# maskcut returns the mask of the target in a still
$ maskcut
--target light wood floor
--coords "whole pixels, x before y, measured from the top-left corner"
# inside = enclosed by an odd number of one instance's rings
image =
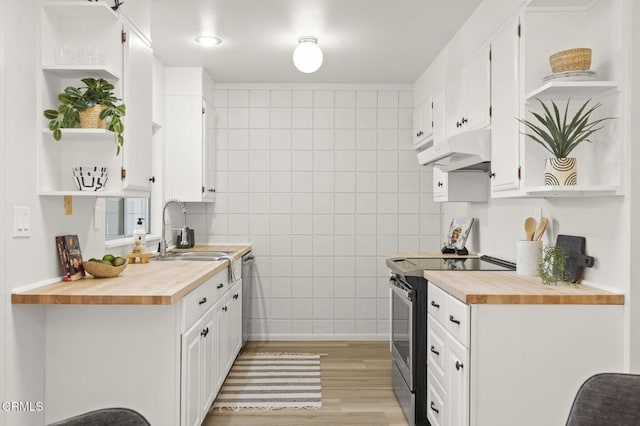
[[[211,409],[203,423],[204,426],[222,425],[271,425],[275,426],[298,425],[330,425],[334,426],[353,425],[382,426],[407,426],[406,420],[391,387],[391,360],[388,342],[249,342],[244,350],[250,352],[300,352],[321,354],[322,408],[318,411],[302,409],[256,410],[245,409],[235,412],[228,410]]]

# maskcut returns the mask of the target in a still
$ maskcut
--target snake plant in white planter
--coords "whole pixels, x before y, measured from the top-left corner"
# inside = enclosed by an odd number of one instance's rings
[[[555,102],[551,101],[551,109],[542,100],[535,98],[545,111],[541,114],[531,111],[538,123],[523,119],[517,119],[532,132],[525,134],[552,154],[555,158],[547,158],[545,165],[545,185],[549,186],[568,185],[577,185],[577,162],[575,157],[568,156],[581,142],[591,142],[589,138],[595,132],[603,128],[601,123],[614,117],[607,117],[590,121],[592,113],[602,105],[598,103],[589,107],[590,99],[582,105],[572,118],[568,118],[569,99],[562,115]]]

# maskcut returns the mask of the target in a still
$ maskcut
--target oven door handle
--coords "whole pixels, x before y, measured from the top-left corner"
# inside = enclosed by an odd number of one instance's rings
[[[411,302],[413,302],[415,298],[415,290],[407,290],[403,284],[399,280],[392,275],[389,280],[389,285],[392,290],[401,297]]]

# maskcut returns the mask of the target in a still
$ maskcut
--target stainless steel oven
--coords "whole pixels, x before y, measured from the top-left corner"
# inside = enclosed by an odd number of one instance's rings
[[[414,350],[415,344],[413,336],[414,301],[416,293],[402,277],[392,273],[389,282],[391,293],[391,348],[393,364],[392,369],[392,380],[394,390],[410,425],[415,425],[415,413],[414,362]]]
[[[428,426],[426,401],[427,391],[427,281],[424,277],[424,270],[450,270],[461,271],[470,270],[479,271],[483,270],[498,271],[515,269],[515,265],[500,259],[483,256],[479,258],[454,257],[448,258],[391,258],[386,261],[390,271],[391,317],[392,386],[397,399],[403,409],[409,425]]]

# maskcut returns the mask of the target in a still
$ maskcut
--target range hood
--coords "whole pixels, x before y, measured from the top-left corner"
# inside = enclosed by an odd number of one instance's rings
[[[439,167],[442,171],[447,172],[467,168],[490,161],[491,147],[491,129],[481,129],[472,131],[464,132],[446,139],[445,141],[417,153],[418,163],[424,165],[431,165]]]

